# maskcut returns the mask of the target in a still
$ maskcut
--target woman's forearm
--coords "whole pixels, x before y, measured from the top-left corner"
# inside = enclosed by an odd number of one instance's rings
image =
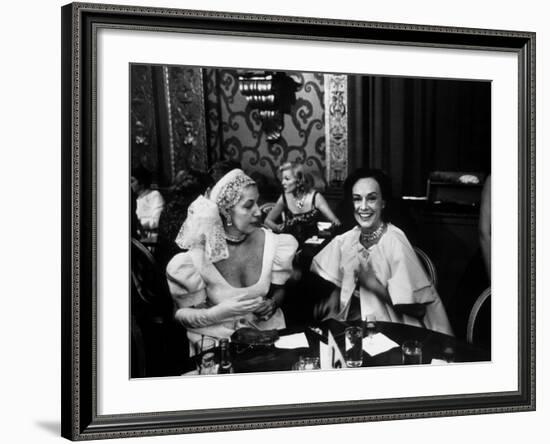
[[[397,312],[419,319],[423,318],[426,312],[426,306],[423,304],[416,303],[412,304],[405,304],[395,305],[394,307]]]
[[[280,226],[273,221],[268,218],[266,218],[264,222],[264,223],[267,227],[271,229],[275,232],[279,232],[280,230]]]
[[[378,298],[388,305],[392,306],[393,304],[392,300],[386,287],[384,286],[378,281],[378,285],[371,289],[375,294]]]
[[[174,316],[177,321],[187,328],[198,328],[207,327],[227,320],[231,316],[227,316],[218,306],[207,308],[186,307],[177,309]]]
[[[383,302],[388,305],[392,306],[393,304],[389,293],[387,287],[382,284],[371,269],[367,270],[362,270],[359,272],[358,281],[360,286],[373,293]]]
[[[326,208],[326,210],[325,211],[321,211],[326,218],[335,225],[340,225],[341,223],[340,221],[330,209],[331,208]]]
[[[334,214],[325,198],[321,195],[319,193],[318,197],[319,196],[318,200],[319,200],[317,207],[325,217],[335,225],[340,225],[341,223],[340,221],[335,214]]]

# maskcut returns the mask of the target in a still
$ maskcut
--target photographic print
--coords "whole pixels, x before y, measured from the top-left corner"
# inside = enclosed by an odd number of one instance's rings
[[[75,3],[62,8],[62,436],[77,440],[522,411],[535,409],[535,204],[535,84],[534,33],[430,26]]]
[[[491,360],[490,257],[491,82],[486,80],[459,80],[205,67],[131,64],[130,68],[131,211],[132,254],[131,263],[131,377],[140,377],[345,368],[413,364],[443,364]]]

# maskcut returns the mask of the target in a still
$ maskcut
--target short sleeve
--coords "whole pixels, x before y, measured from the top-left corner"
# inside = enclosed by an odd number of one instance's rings
[[[273,261],[271,283],[278,285],[283,285],[289,278],[293,270],[293,265],[292,265],[295,254],[299,244],[293,236],[286,234],[280,234],[275,236],[276,238],[276,246]]]
[[[206,300],[205,284],[193,260],[192,252],[184,252],[176,255],[167,265],[166,273],[169,289],[173,299],[179,308],[186,307],[195,307],[203,304]]]
[[[403,234],[402,236],[398,235],[393,239],[389,246],[389,256],[390,276],[387,282],[388,291],[394,305],[417,304],[425,304],[433,302],[437,299],[437,295],[422,266],[411,245]]]
[[[342,235],[335,238],[318,253],[313,259],[311,266],[311,271],[317,274],[324,279],[332,283],[341,288],[342,287],[343,275],[340,265],[342,260]]]

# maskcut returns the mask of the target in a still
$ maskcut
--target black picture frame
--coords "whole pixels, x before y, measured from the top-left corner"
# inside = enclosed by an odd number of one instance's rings
[[[308,425],[523,411],[535,410],[535,33],[526,32],[318,19],[109,5],[71,3],[62,8],[62,291],[62,436],[71,440],[93,439]],[[301,404],[101,416],[97,414],[96,348],[96,324],[98,315],[96,304],[96,262],[98,246],[96,242],[97,193],[96,134],[96,89],[95,77],[96,31],[99,27],[217,34],[334,41],[346,43],[370,43],[515,52],[519,61],[519,129],[518,152],[519,179],[518,358],[518,387],[516,391],[460,395]]]

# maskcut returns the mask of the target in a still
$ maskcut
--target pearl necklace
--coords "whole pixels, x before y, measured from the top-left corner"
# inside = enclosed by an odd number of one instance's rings
[[[248,236],[247,234],[243,233],[240,234],[242,235],[233,236],[227,233],[225,233],[225,238],[227,242],[234,244],[239,244],[245,241]]]
[[[369,233],[367,232],[361,232],[360,237],[361,241],[368,244],[375,243],[381,236],[384,232],[386,227],[386,223],[381,223],[379,227],[374,231]]]

